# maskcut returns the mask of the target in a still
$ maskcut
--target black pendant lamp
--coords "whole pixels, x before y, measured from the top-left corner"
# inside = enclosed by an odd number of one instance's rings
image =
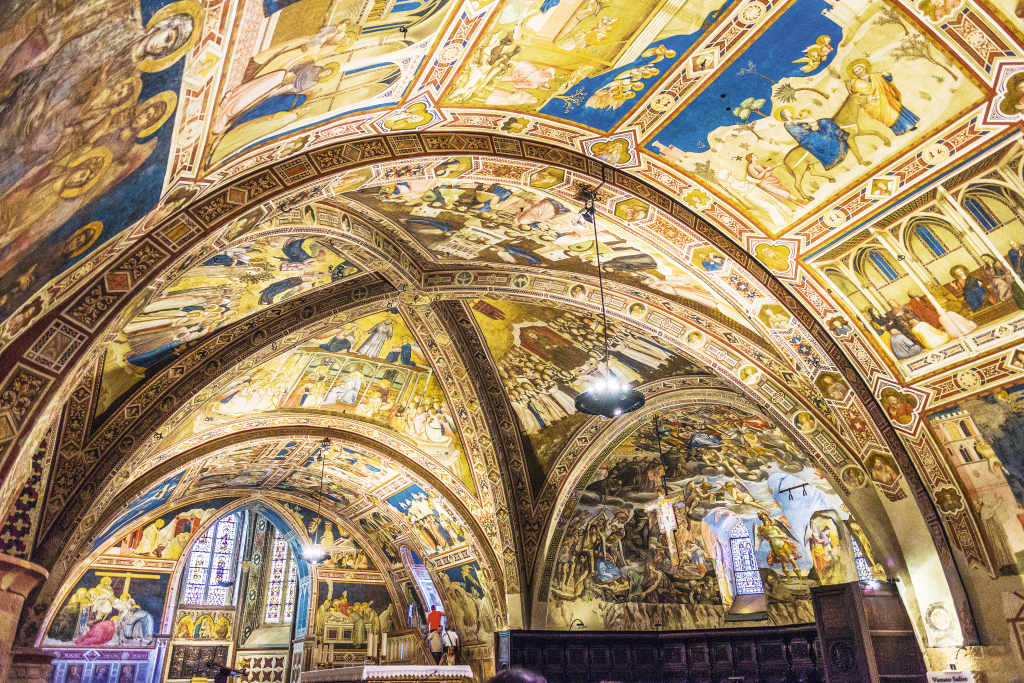
[[[617,380],[610,371],[608,344],[608,326],[603,285],[603,278],[596,220],[595,203],[599,187],[580,186],[576,197],[585,205],[579,216],[592,225],[601,300],[604,340],[604,373],[591,388],[578,396],[575,401],[575,406],[578,411],[587,414],[611,418],[637,410],[645,404],[645,398],[640,392]]]
[[[322,517],[321,512],[323,493],[324,476],[326,461],[326,452],[329,452],[331,445],[330,439],[326,436],[321,442],[317,449],[315,459],[321,461],[322,465],[318,498],[317,515],[321,522],[325,523]],[[302,554],[303,558],[310,564],[314,566],[318,565],[327,558],[327,553],[320,542],[316,542],[316,536],[314,533],[314,540],[313,544],[305,549]]]

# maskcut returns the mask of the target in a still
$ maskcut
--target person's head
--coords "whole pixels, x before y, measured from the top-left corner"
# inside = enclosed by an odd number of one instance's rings
[[[745,158],[748,163],[755,163],[759,160],[758,159],[757,155],[754,153],[748,153]]]
[[[114,106],[120,106],[136,96],[136,87],[137,77],[132,77],[121,80],[111,91]]]
[[[145,36],[143,48],[145,53],[149,56],[161,56],[170,53],[177,41],[179,33],[177,27],[173,26],[164,26]]]
[[[136,110],[131,123],[131,128],[136,131],[146,130],[156,124],[162,118],[166,111],[168,106],[168,102],[161,100],[149,101]]]
[[[82,189],[93,180],[102,168],[103,164],[102,158],[98,157],[93,157],[74,167],[63,177],[63,191]]]
[[[853,66],[852,71],[855,77],[860,78],[865,78],[868,74],[867,70],[865,66],[861,64],[857,64]]]
[[[1010,240],[1009,242],[1009,246],[1013,249],[1020,249],[1020,247],[1019,243],[1014,240]],[[1024,82],[1021,83],[1024,84]]]
[[[996,263],[994,257],[989,254],[983,254],[981,257],[982,261],[988,266],[992,266]]]

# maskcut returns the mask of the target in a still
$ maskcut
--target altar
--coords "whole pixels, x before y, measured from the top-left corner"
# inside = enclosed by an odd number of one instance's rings
[[[384,680],[394,683],[416,683],[420,681],[429,681],[433,683],[466,683],[473,680],[473,671],[469,666],[461,665],[452,666],[430,665],[398,665],[367,665],[309,671],[300,673],[299,683],[346,683],[371,680]]]

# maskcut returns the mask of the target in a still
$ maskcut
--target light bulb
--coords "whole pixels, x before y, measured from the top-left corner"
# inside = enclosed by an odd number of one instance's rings
[[[318,544],[313,545],[304,550],[303,557],[306,561],[312,564],[316,564],[323,560],[326,555],[322,547]]]

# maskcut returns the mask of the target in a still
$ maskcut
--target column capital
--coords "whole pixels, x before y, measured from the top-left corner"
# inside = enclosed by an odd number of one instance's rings
[[[37,648],[14,648],[11,653],[12,663],[15,665],[50,665],[54,659],[54,655]]]
[[[48,578],[48,572],[45,568],[22,559],[6,555],[0,553],[0,590],[14,593],[24,598],[38,585]]]
[[[52,665],[53,655],[36,648],[20,648],[13,651],[10,656],[11,660],[5,679],[8,683],[46,683],[49,679]]]

